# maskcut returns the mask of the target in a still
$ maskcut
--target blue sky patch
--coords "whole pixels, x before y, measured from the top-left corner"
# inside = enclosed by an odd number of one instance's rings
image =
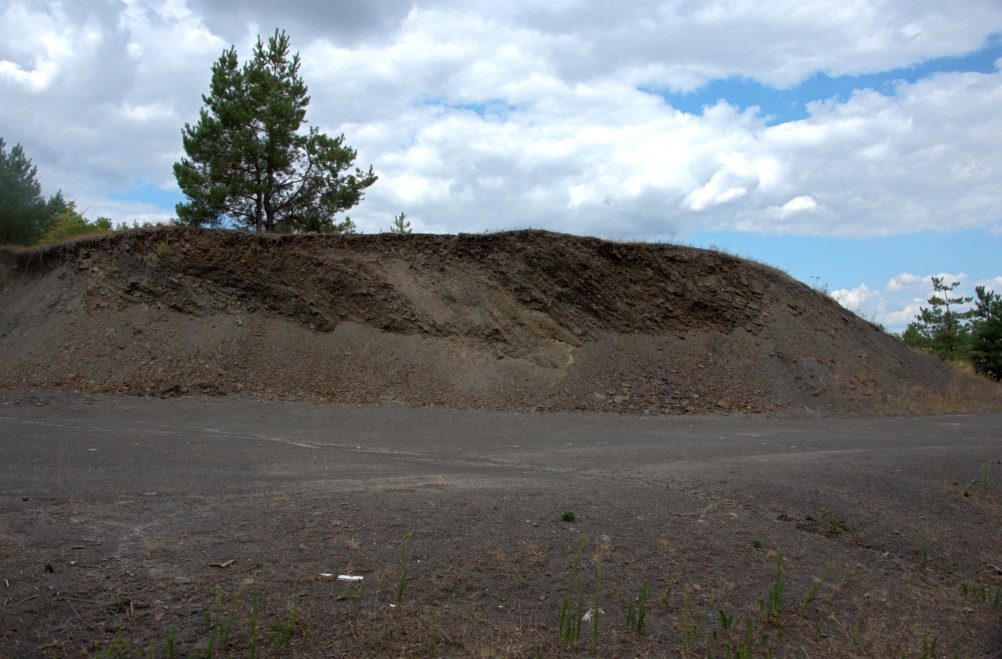
[[[1002,254],[1002,239],[983,229],[970,229],[946,233],[926,232],[864,239],[778,235],[762,235],[727,231],[719,232],[701,232],[688,236],[685,241],[697,247],[714,247],[782,269],[798,280],[817,288],[826,286],[829,290],[852,289],[864,283],[872,289],[882,289],[892,277],[905,272],[922,275],[942,273],[966,273],[971,281],[997,277],[998,254]]]
[[[744,111],[753,106],[759,106],[761,115],[768,117],[767,123],[771,125],[804,119],[808,116],[807,104],[812,101],[837,98],[845,102],[857,89],[870,89],[886,94],[894,94],[894,84],[901,81],[912,83],[937,73],[946,72],[967,72],[992,73],[997,70],[995,63],[1002,55],[1002,36],[994,35],[982,49],[965,55],[935,58],[909,67],[865,75],[831,77],[823,73],[817,73],[793,88],[781,89],[770,87],[750,78],[737,77],[715,80],[692,92],[684,93],[659,92],[649,89],[643,90],[662,96],[672,107],[690,114],[701,115],[705,107],[714,105],[722,99]]]
[[[167,190],[147,182],[135,185],[124,192],[112,190],[107,193],[108,198],[118,201],[136,201],[150,204],[173,212],[175,205],[185,200],[184,195],[178,190]]]

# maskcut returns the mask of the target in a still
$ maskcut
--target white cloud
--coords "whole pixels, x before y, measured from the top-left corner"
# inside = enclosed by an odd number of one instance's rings
[[[841,289],[833,291],[831,295],[837,302],[848,309],[857,311],[863,310],[866,305],[880,297],[880,292],[872,290],[864,283],[851,290]]]
[[[257,34],[285,26],[303,57],[302,73],[311,90],[310,122],[331,134],[344,132],[363,166],[373,163],[380,180],[352,215],[364,230],[382,229],[403,209],[419,230],[463,231],[532,225],[579,233],[636,237],[728,228],[765,233],[870,236],[933,229],[983,227],[998,231],[1002,193],[997,155],[1002,149],[1002,73],[943,74],[841,99],[816,99],[802,121],[773,125],[758,112],[719,102],[697,116],[680,112],[646,89],[691,89],[712,79],[744,76],[770,85],[791,86],[820,71],[832,75],[874,72],[977,49],[990,33],[1002,31],[1002,10],[995,0],[840,3],[818,0],[613,3],[607,0],[538,3],[438,0],[245,2],[206,0],[97,0],[81,3],[12,0],[0,12],[0,121],[9,144],[20,142],[38,165],[44,189],[95,200],[141,181],[172,189],[171,165],[180,155],[180,127],[196,118],[214,60],[232,43],[245,59]]]
[[[991,290],[1002,291],[1002,276],[989,280],[970,282],[967,273],[944,273],[921,275],[906,272],[898,274],[891,278],[882,289],[872,289],[864,283],[852,289],[841,289],[831,292],[832,297],[844,307],[863,317],[882,324],[890,331],[900,333],[916,316],[922,307],[929,308],[928,298],[934,294],[933,277],[940,278],[946,286],[959,281],[959,286],[948,294],[951,299],[973,296],[975,287],[981,285]]]

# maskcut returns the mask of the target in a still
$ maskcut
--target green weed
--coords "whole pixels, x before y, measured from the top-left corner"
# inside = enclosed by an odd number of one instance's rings
[[[600,558],[597,564],[597,572],[595,590],[593,613],[593,644],[596,650],[599,644],[598,641],[599,625],[601,613],[600,605],[600,594],[602,582],[602,563]]]
[[[576,515],[573,511],[567,510],[562,513],[561,517],[562,521],[567,522],[576,522]]]
[[[826,563],[825,570],[820,578],[816,579],[810,590],[808,592],[800,608],[805,608],[816,598],[819,593],[821,588],[827,580],[834,564],[830,561]]]
[[[818,530],[828,535],[841,535],[847,533],[851,534],[854,539],[858,540],[857,534],[858,530],[855,520],[850,519],[847,521],[831,509],[824,507],[819,510],[817,514],[808,514],[805,520],[818,522],[820,527]]]
[[[923,634],[921,659],[936,659],[938,656],[938,634],[934,632],[930,639],[927,629]]]
[[[706,625],[709,615],[710,608],[699,617],[693,617],[690,610],[689,598],[691,593],[690,586],[686,583],[683,588],[683,606],[680,623],[680,631],[683,647],[687,650],[691,650],[706,628]],[[716,591],[711,591],[711,606],[716,598]]]
[[[964,596],[968,596],[973,598],[981,604],[992,606],[996,608],[1002,608],[1002,586],[997,586],[987,582],[983,582],[970,587],[966,582],[961,584],[961,589]]]
[[[998,487],[998,481],[992,478],[990,472],[988,463],[984,464],[983,463],[982,474],[979,480],[982,490],[984,494],[989,494],[995,491]]]
[[[403,600],[404,593],[409,572],[409,561],[407,553],[407,544],[413,534],[409,532],[403,536],[401,543],[401,572],[396,593],[396,605],[400,606]]]
[[[300,620],[301,613],[298,605],[293,605],[287,618],[278,621],[271,627],[271,631],[275,633],[272,646],[276,649],[288,649],[295,629]]]
[[[429,656],[434,656],[437,643],[439,626],[441,618],[441,611],[435,611],[430,615],[429,625],[430,627],[428,637],[428,652]]]
[[[663,595],[660,600],[662,607],[667,610],[670,605],[670,599],[673,587],[672,583],[669,583]]]
[[[582,613],[584,593],[583,580],[580,570],[580,556],[588,541],[587,535],[582,535],[578,541],[561,604],[559,616],[558,636],[561,643],[568,646],[580,639]],[[575,604],[575,590],[577,595]]]
[[[777,559],[775,574],[772,581],[764,597],[759,599],[759,606],[763,624],[778,620],[782,613],[785,589],[785,570],[783,557],[780,552]]]
[[[639,634],[642,633],[646,623],[646,607],[649,594],[649,584],[647,580],[643,580],[638,596],[631,596],[628,603],[627,612],[626,626]],[[664,605],[667,607],[667,602],[668,594],[666,594],[662,600]]]
[[[357,599],[361,596],[365,588],[364,582],[360,582],[355,588],[342,592],[335,597],[335,601],[343,601]]]
[[[217,585],[213,609],[204,613],[206,629],[209,635],[207,645],[203,648],[196,649],[195,656],[209,659],[226,650],[229,646],[238,599],[238,594],[234,592],[228,612],[223,612],[222,599],[222,587]]]

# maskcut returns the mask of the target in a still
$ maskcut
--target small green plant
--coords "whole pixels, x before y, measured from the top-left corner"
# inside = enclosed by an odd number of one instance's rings
[[[361,596],[365,588],[365,584],[361,581],[355,588],[346,591],[339,594],[335,597],[335,601],[343,601],[357,599]]]
[[[686,583],[683,588],[683,608],[681,613],[680,626],[680,630],[683,647],[687,650],[691,650],[703,632],[706,627],[707,620],[709,616],[709,609],[699,617],[695,617],[691,614],[689,601],[691,592],[690,586]],[[715,590],[711,594],[711,604],[715,601],[716,597]]]
[[[401,572],[396,593],[396,605],[400,606],[403,600],[404,593],[409,572],[409,561],[407,551],[407,544],[413,534],[409,532],[403,536],[401,543]]]
[[[584,593],[583,580],[580,571],[580,556],[588,541],[587,535],[582,535],[578,541],[561,604],[559,616],[558,635],[560,642],[568,646],[580,639],[582,612]],[[577,596],[575,601],[575,590]]]
[[[749,617],[745,623],[745,637],[743,641],[739,640],[727,647],[727,655],[736,659],[752,659],[755,655],[755,649],[757,637],[753,618]]]
[[[665,592],[662,596],[660,602],[662,606],[665,610],[669,609],[670,605],[670,599],[673,587],[673,586],[670,582],[666,588]]]
[[[857,526],[854,520],[850,520],[846,521],[830,508],[824,507],[819,510],[817,514],[809,514],[805,517],[807,521],[813,521],[822,523],[820,530],[829,535],[841,535],[845,533],[849,533],[855,538],[857,535]]]
[[[134,646],[121,636],[122,632],[121,629],[114,639],[110,642],[106,648],[102,649],[100,641],[95,641],[93,650],[93,654],[102,659],[123,659],[131,657],[154,657],[155,653],[156,645],[155,641],[150,641],[150,645],[144,648],[141,644]],[[174,658],[172,645],[169,650],[168,659]]]
[[[983,582],[973,586],[968,585],[966,582],[961,584],[962,592],[964,596],[970,596],[982,604],[992,606],[996,608],[1002,608],[1002,586],[996,586],[988,582]]]
[[[436,610],[431,614],[429,622],[428,647],[428,652],[429,656],[434,656],[435,651],[437,644],[439,626],[441,618],[441,611]]]
[[[811,588],[808,592],[800,608],[805,608],[816,598],[819,593],[821,588],[827,580],[834,564],[830,561],[826,563],[825,569],[821,577],[815,580]]]
[[[259,639],[259,598],[255,572],[252,592],[249,636],[241,636],[240,641],[234,642],[237,635],[235,623],[239,595],[235,592],[228,606],[224,605],[221,585],[216,587],[213,605],[204,615],[205,629],[204,644],[198,646],[188,656],[203,659],[232,655],[229,649],[247,637],[248,645],[246,652],[240,654],[251,659],[256,659]],[[152,638],[147,646],[139,645],[134,646],[119,635],[103,649],[99,640],[93,643],[93,655],[107,659],[134,657],[150,658],[164,656],[168,659],[176,658],[176,625],[172,622],[165,643],[164,654],[160,654],[161,642]],[[304,623],[298,604],[293,604],[288,617],[272,625],[271,629],[276,635],[274,642],[276,650],[289,647],[293,633],[298,627],[302,632],[304,644],[309,642],[310,626]]]
[[[932,637],[930,639],[928,629],[926,629],[923,634],[922,645],[922,650],[921,659],[936,659],[938,656],[938,633],[933,632]]]
[[[576,515],[572,510],[567,510],[562,513],[561,517],[562,521],[567,522],[576,522]]]
[[[252,606],[250,622],[250,639],[248,653],[249,659],[255,659],[257,655],[257,651],[259,630],[259,594],[257,588],[257,574],[255,571],[252,583]]]
[[[922,538],[917,552],[921,566],[924,568],[928,566],[929,557],[928,548],[925,538]]]
[[[230,644],[230,636],[233,630],[233,621],[237,606],[238,594],[234,593],[228,613],[223,611],[222,600],[222,587],[217,585],[213,609],[205,612],[204,616],[206,628],[209,634],[207,645],[203,648],[197,648],[194,656],[209,659],[226,650]]]
[[[600,558],[597,563],[597,569],[593,613],[593,645],[597,652],[599,644],[598,640],[599,632],[599,625],[601,613],[600,605],[600,594],[602,582],[602,563]]]
[[[289,648],[294,633],[297,627],[301,622],[301,611],[297,603],[294,603],[289,612],[288,616],[272,625],[271,630],[275,635],[273,642],[273,647],[277,650]],[[303,638],[304,643],[308,642],[308,631]]]
[[[404,235],[402,234],[411,234],[411,223],[406,220],[405,212],[401,212],[399,215],[394,217],[393,223],[388,232]]]
[[[156,255],[160,258],[166,258],[170,256],[172,252],[170,245],[166,241],[162,241],[157,244],[156,251]]]
[[[829,508],[822,508],[819,512],[820,519],[827,524],[827,528],[826,532],[831,535],[840,535],[846,532],[847,529],[838,515]]]
[[[781,552],[777,559],[776,568],[772,582],[763,598],[759,598],[759,606],[763,624],[771,622],[777,621],[782,614],[785,589],[785,573],[784,560]]]
[[[250,244],[245,244],[239,247],[240,257],[241,262],[247,263],[253,261],[256,257],[258,253],[259,247],[255,242]]]
[[[763,544],[762,540],[758,539],[753,539],[752,542],[752,546],[755,548],[762,548]]]
[[[631,596],[628,603],[627,612],[626,627],[639,634],[642,633],[646,623],[646,608],[649,595],[649,584],[647,580],[644,580],[637,596]],[[662,601],[667,608],[667,592]]]
[[[998,482],[994,479],[991,476],[988,463],[982,465],[982,474],[979,480],[982,490],[984,494],[990,494],[998,488]]]

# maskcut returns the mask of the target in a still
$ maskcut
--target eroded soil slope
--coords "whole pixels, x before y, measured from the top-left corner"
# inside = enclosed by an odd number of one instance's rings
[[[960,374],[936,360],[917,354],[824,296],[772,268],[716,252],[662,244],[625,244],[537,231],[474,235],[269,236],[171,227],[136,230],[35,250],[1,252],[0,295],[0,387],[37,387],[147,395],[248,392],[347,402],[395,401],[409,404],[509,409],[640,411],[656,413],[782,411],[836,414],[967,411],[1002,408],[999,387]]]

